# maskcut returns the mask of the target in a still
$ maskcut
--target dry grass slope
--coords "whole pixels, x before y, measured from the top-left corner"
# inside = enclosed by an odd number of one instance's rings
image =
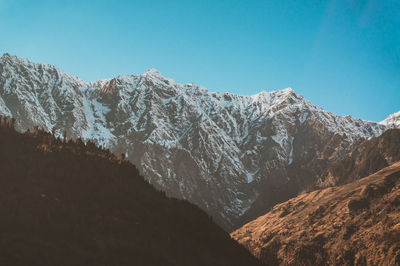
[[[245,246],[256,256],[271,265],[400,265],[400,161],[376,173],[346,185],[319,190],[303,194],[284,203],[275,206],[270,212],[247,224],[230,235]]]

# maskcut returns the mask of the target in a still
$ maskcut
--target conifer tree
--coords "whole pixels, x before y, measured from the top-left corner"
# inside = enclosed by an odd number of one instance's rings
[[[67,133],[65,129],[63,132],[63,142],[66,143]]]
[[[11,118],[9,123],[9,127],[13,129],[15,128],[15,120],[16,122],[15,118]]]

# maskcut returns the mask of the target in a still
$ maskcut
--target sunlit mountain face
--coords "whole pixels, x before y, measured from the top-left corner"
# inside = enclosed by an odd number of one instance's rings
[[[384,120],[380,123],[388,127],[396,128],[400,128],[400,111],[395,113],[389,116]]]

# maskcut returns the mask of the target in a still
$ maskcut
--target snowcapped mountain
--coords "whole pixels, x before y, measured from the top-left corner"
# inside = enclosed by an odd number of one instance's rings
[[[380,124],[385,125],[387,127],[396,128],[400,128],[400,111],[398,112],[397,112],[388,116],[385,120],[381,121]]]
[[[155,187],[166,191],[168,195],[189,200],[204,209],[220,224],[229,229],[243,223],[242,218],[261,214],[280,197],[286,199],[317,180],[329,160],[342,155],[354,141],[379,135],[388,128],[388,124],[370,122],[348,116],[342,117],[325,111],[289,89],[261,93],[251,96],[212,92],[193,84],[178,84],[171,79],[163,77],[157,70],[151,69],[141,75],[130,75],[91,82],[85,82],[50,65],[33,63],[27,60],[5,54],[0,60],[0,113],[16,118],[18,130],[25,130],[36,125],[50,131],[55,126],[57,135],[66,130],[68,138],[92,139],[117,154],[125,153],[128,159],[136,165]]]

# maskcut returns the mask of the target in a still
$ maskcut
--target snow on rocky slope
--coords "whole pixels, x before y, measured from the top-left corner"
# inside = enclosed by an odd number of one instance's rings
[[[155,187],[166,191],[168,195],[189,200],[203,208],[220,224],[228,230],[240,224],[240,219],[255,203],[266,186],[276,192],[294,179],[299,186],[298,191],[318,178],[319,170],[313,171],[310,180],[303,180],[294,174],[297,168],[312,162],[328,161],[332,157],[340,156],[355,140],[379,135],[389,126],[347,116],[343,117],[332,114],[316,106],[289,88],[270,92],[263,91],[253,96],[249,96],[212,92],[193,84],[178,84],[171,79],[163,77],[157,70],[151,69],[141,75],[130,75],[91,82],[85,82],[50,65],[33,63],[27,60],[5,54],[0,58],[0,113],[16,118],[18,130],[25,130],[36,125],[50,131],[54,126],[58,135],[65,130],[70,138],[92,139],[118,154],[125,153]],[[258,205],[264,212],[270,202],[264,198]]]
[[[400,111],[399,111],[395,113],[390,115],[384,120],[379,123],[386,126],[386,127],[395,128],[400,128]]]

